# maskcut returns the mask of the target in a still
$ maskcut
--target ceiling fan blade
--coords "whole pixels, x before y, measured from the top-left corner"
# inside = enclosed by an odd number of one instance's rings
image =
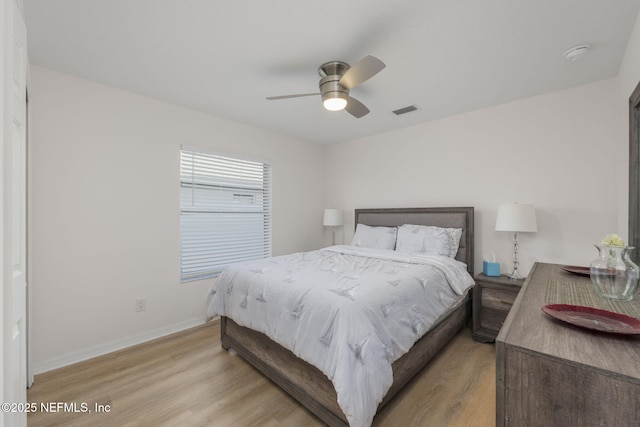
[[[347,89],[350,89],[362,83],[375,75],[387,66],[382,61],[375,57],[371,56],[367,56],[348,69],[338,83]]]
[[[309,96],[320,95],[320,93],[307,93],[303,94],[298,94],[288,95],[278,96],[266,97],[267,100],[275,100],[292,98],[303,97]]]
[[[370,111],[366,106],[356,99],[347,95],[347,104],[345,108],[346,111],[356,118],[360,118],[365,115],[369,113]]]

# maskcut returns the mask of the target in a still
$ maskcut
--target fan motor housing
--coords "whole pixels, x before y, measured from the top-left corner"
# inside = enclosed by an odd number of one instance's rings
[[[349,92],[349,90],[345,88],[341,85],[339,83],[341,75],[328,75],[330,76],[323,77],[320,81],[319,86],[323,102],[329,98],[342,98],[346,99]]]
[[[341,98],[346,99],[350,91],[338,83],[344,74],[350,67],[347,63],[339,61],[331,61],[321,65],[318,70],[321,77],[319,84],[322,99],[323,103],[327,98]]]
[[[337,75],[341,77],[345,74],[344,73],[351,67],[347,63],[339,61],[331,61],[323,64],[318,68],[318,72],[321,77],[325,77],[333,75]]]
[[[344,74],[350,67],[347,63],[339,61],[331,61],[321,65],[318,70],[319,75],[322,77],[319,83],[319,86],[323,102],[329,98],[341,98],[346,99],[349,92],[350,91],[338,83]]]

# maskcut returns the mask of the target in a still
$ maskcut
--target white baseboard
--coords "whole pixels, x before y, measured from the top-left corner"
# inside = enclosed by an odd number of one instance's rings
[[[205,317],[198,317],[143,333],[141,334],[109,342],[80,351],[74,352],[37,363],[32,366],[32,371],[35,375],[70,365],[139,344],[155,339],[207,323]]]

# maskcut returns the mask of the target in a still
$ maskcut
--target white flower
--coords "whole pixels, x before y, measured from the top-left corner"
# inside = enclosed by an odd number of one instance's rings
[[[624,241],[622,239],[619,235],[615,234],[611,234],[606,236],[605,236],[602,241],[603,245],[620,247],[624,247],[625,245]]]

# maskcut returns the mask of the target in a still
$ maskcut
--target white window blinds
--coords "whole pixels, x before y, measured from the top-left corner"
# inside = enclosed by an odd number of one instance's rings
[[[226,267],[232,263],[271,256],[271,165],[263,162],[244,160],[215,154],[183,146],[181,152],[181,281],[187,281],[216,276]]]

